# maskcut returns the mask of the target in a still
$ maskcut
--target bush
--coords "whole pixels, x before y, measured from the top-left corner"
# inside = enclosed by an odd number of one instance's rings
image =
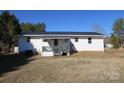
[[[111,39],[111,43],[113,46],[113,48],[119,48],[120,47],[119,38],[117,35],[113,34],[112,33]]]
[[[33,51],[31,50],[26,50],[25,53],[27,55],[33,55]]]
[[[2,47],[0,47],[0,52],[2,52]]]

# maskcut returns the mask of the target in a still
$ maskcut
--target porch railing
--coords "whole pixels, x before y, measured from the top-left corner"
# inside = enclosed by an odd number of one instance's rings
[[[43,52],[52,52],[53,50],[51,47],[47,46],[43,46],[42,49]]]
[[[65,47],[56,46],[52,47],[48,46],[43,46],[42,49],[43,52],[69,52],[71,50],[69,48]]]

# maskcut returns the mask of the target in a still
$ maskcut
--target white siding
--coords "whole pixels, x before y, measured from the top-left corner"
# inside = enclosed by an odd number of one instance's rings
[[[42,51],[42,42],[41,41],[43,40],[39,37],[40,38],[36,37],[38,38],[34,37],[31,37],[30,42],[27,42],[27,38],[25,37],[20,37],[19,42],[19,50],[20,52],[24,52],[26,50],[33,50],[34,52],[38,52]]]
[[[104,43],[103,38],[93,38],[92,36],[92,43],[90,44],[88,44],[88,37],[86,38],[79,38],[77,43],[76,41],[75,43],[75,38],[71,39],[71,41],[78,52],[79,51],[104,51]]]
[[[92,43],[90,44],[88,44],[88,37],[84,36],[86,37],[81,36],[83,37],[64,37],[66,38],[70,38],[71,43],[72,43],[77,51],[104,51],[104,43],[103,39],[104,41],[103,37],[95,37],[97,36],[91,37],[92,39]],[[21,52],[25,52],[25,50],[33,50],[35,53],[35,51],[41,54],[42,56],[42,46],[47,46],[52,47],[54,44],[53,40],[50,40],[49,38],[49,43],[47,42],[43,42],[43,38],[41,37],[31,37],[30,42],[31,43],[27,42],[27,37],[20,37],[19,42],[19,51]],[[75,38],[78,38],[78,42],[75,42]],[[49,55],[53,55],[52,51]],[[60,42],[60,45],[62,45],[62,42]],[[46,55],[46,54],[47,53],[43,54]]]

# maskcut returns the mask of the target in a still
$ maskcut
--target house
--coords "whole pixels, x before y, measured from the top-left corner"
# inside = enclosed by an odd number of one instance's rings
[[[35,53],[36,52],[40,54],[42,56],[46,56],[63,55],[68,55],[72,54],[76,52],[83,51],[104,51],[104,35],[100,33],[94,32],[36,32],[38,31],[34,32],[28,31],[30,32],[22,32],[19,39],[19,51],[21,52],[25,52],[27,50],[31,50]]]

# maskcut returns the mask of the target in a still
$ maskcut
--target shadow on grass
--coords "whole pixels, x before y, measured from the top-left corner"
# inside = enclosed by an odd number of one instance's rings
[[[28,59],[32,56],[31,55],[17,54],[5,54],[7,55],[0,54],[0,78],[3,74],[17,70],[22,66],[28,64],[31,60]]]

